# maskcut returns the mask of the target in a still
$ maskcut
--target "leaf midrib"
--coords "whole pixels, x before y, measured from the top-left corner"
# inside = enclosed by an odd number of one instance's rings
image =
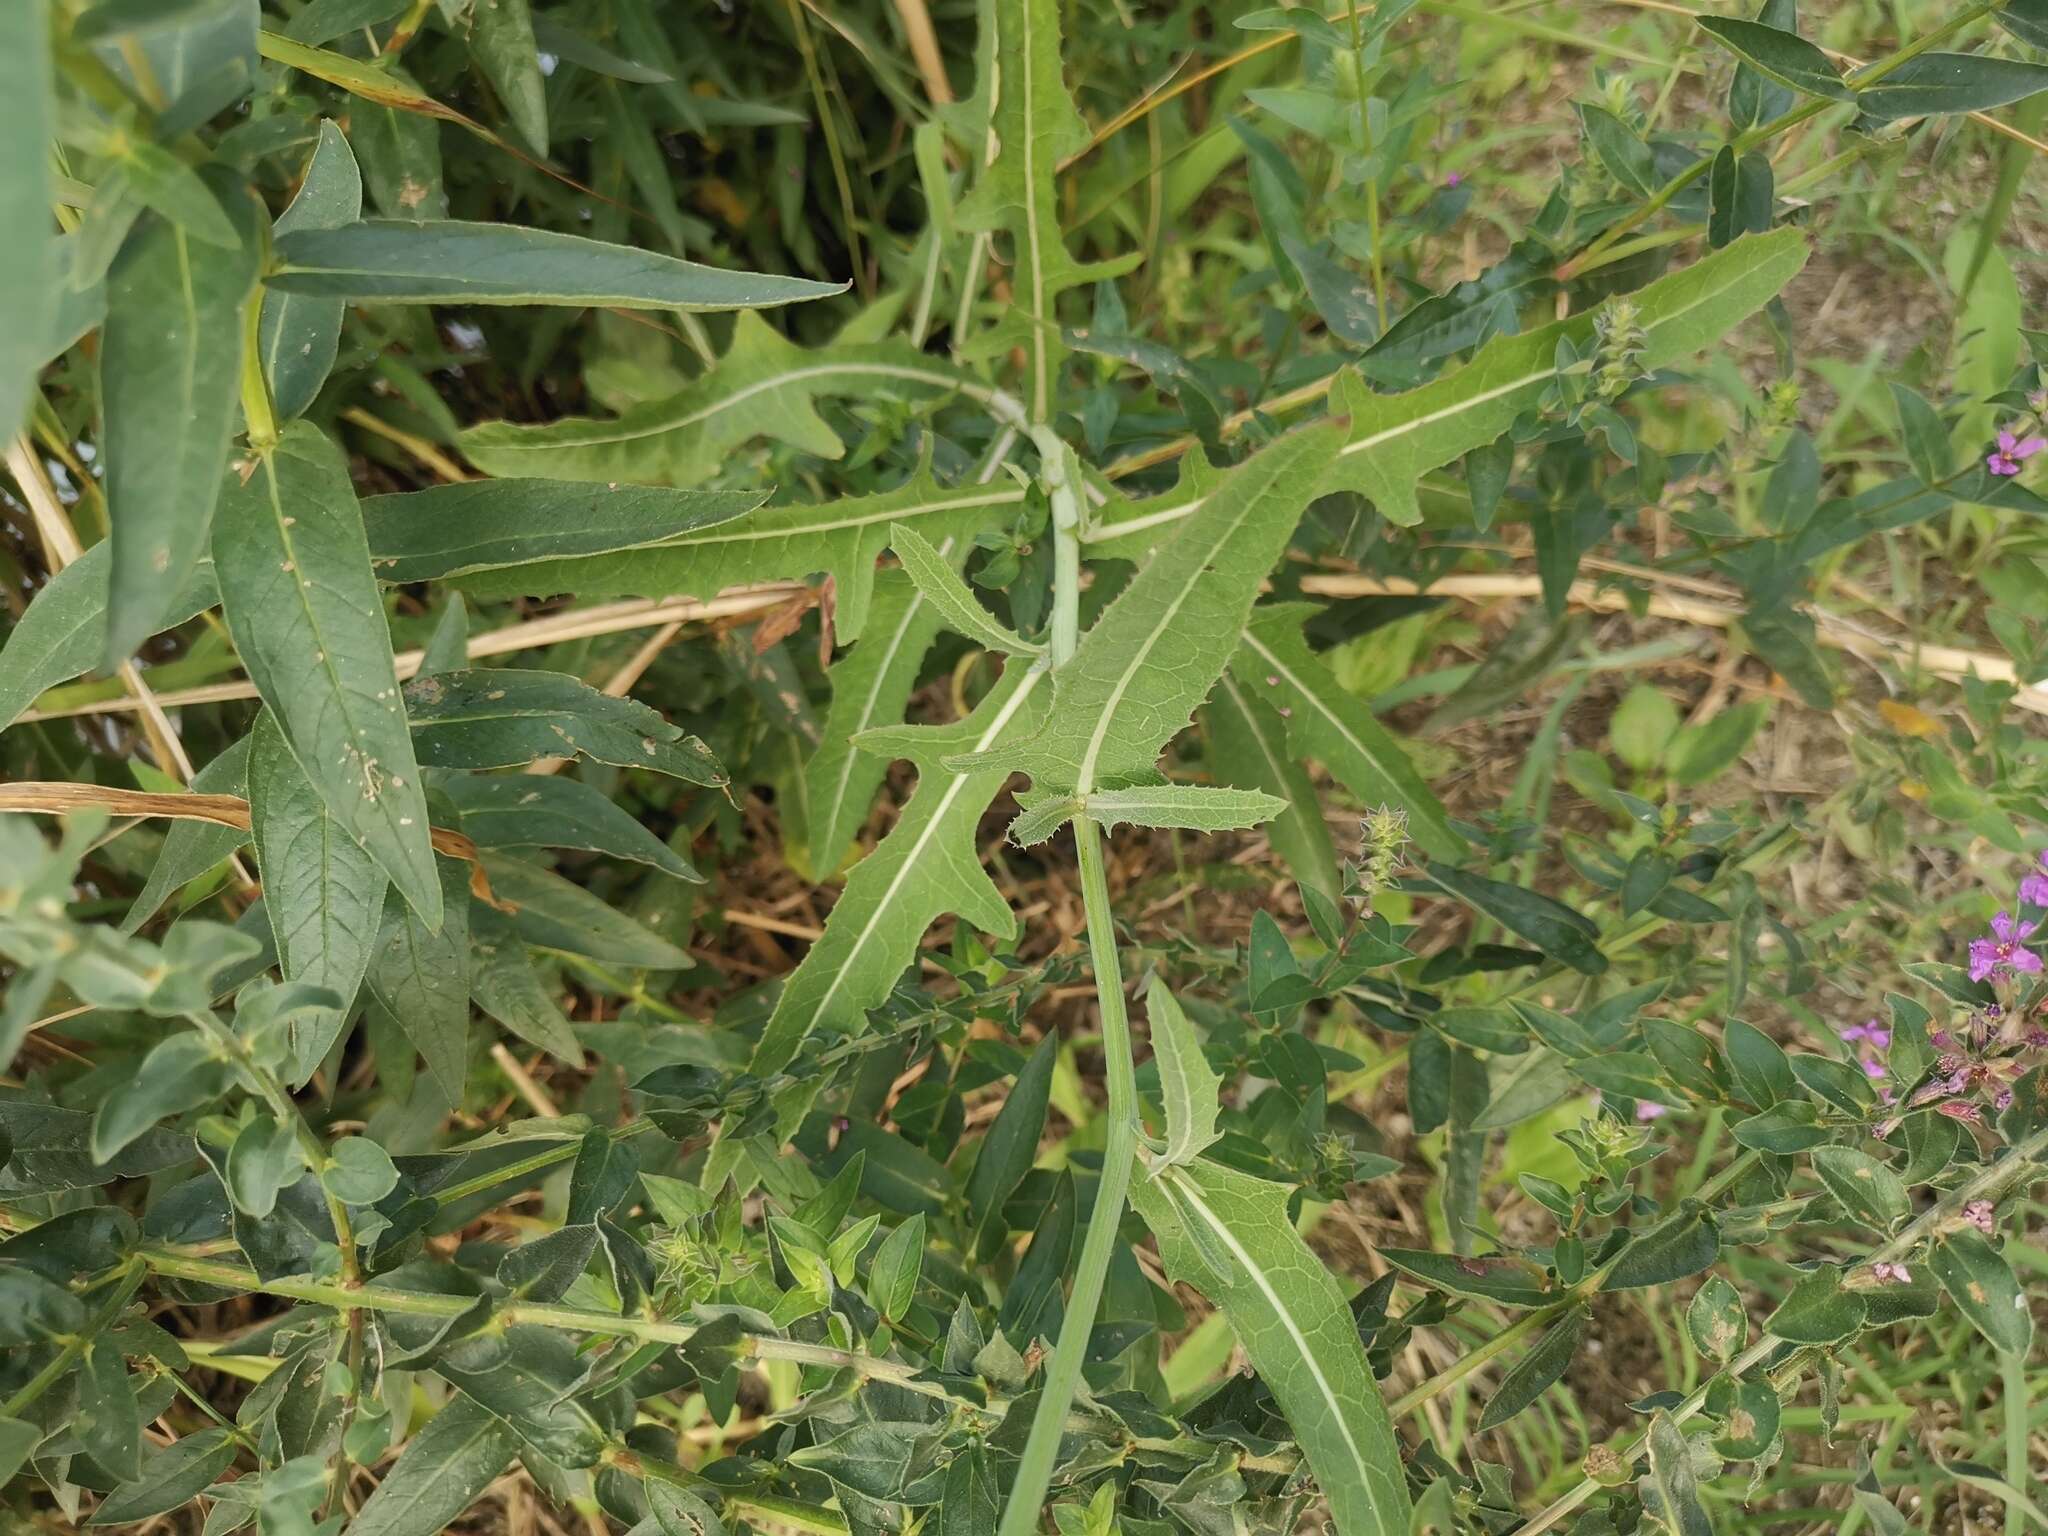
[[[1554,376],[1555,368],[1544,368],[1421,417],[1389,427],[1371,436],[1347,443],[1338,449],[1338,460],[1372,448],[1422,427],[1454,417],[1464,411]],[[1208,498],[1200,497],[1133,518],[1097,526],[1086,541],[1099,542],[1169,523],[1197,512]],[[1730,266],[1728,283],[1704,289],[1692,301],[1657,318],[1645,328],[1651,332],[1677,323],[1696,310],[1718,299],[1726,289],[1748,276],[1744,270]]]
[[[1337,1428],[1359,1471],[1359,1489],[1373,1509],[1376,1521],[1384,1527],[1378,1499],[1372,1485],[1372,1467],[1354,1437],[1342,1403],[1289,1310],[1260,1267],[1230,1229],[1202,1200],[1197,1185],[1177,1168],[1169,1168],[1164,1176],[1171,1192],[1183,1199],[1230,1251],[1246,1275],[1258,1289],[1301,1356],[1320,1394],[1329,1406]]]
[[[491,452],[558,452],[566,448],[600,447],[639,441],[696,426],[763,393],[812,379],[837,375],[891,377],[953,388],[986,404],[996,392],[953,374],[901,364],[867,363],[826,363],[791,369],[742,387],[691,414],[628,430],[567,440],[522,442],[515,438],[491,446]]]
[[[926,599],[923,590],[913,584],[911,597],[880,661],[872,675],[866,697],[859,707],[856,717],[862,729],[872,719],[890,668]],[[837,785],[832,794],[829,829],[835,832],[843,813],[843,802],[860,750],[849,743],[838,765]],[[941,555],[948,553],[955,541],[950,536],[940,548]],[[832,850],[824,850],[830,857]],[[843,841],[838,851],[843,852]]]
[[[357,758],[355,765],[363,789],[368,790],[368,775],[373,759],[365,749],[363,732],[353,708],[354,695],[343,685],[330,644],[310,600],[310,580],[293,579],[292,586],[308,628],[315,640],[318,663],[327,679]],[[296,579],[303,575],[289,520],[282,509],[274,451],[262,459],[267,497],[290,571],[284,573]],[[381,796],[362,795],[395,840],[401,855],[411,840],[398,823],[396,808],[387,804]],[[395,669],[390,672],[393,697],[399,697]],[[409,769],[417,779],[415,762],[392,767]],[[341,823],[353,838],[354,828],[345,822]],[[434,875],[430,853],[427,874]],[[404,737],[410,749],[409,730]],[[296,752],[286,738],[287,749]]]
[[[884,891],[880,895],[868,919],[855,938],[830,986],[812,1009],[803,1035],[807,1035],[829,1008],[865,946],[881,926],[884,917],[912,869],[918,864],[953,802],[976,774],[953,774],[931,816]],[[1050,674],[1046,668],[1034,666],[970,750],[977,752],[989,749],[1042,679]]]
[[[1245,493],[1240,511],[1230,522],[1221,526],[1209,543],[1209,551],[1157,619],[1142,642],[1135,650],[1100,712],[1078,770],[1075,793],[1084,796],[1093,791],[1095,765],[1123,697],[1137,673],[1171,625],[1177,613],[1212,569],[1215,553],[1240,530],[1280,478],[1277,469],[1266,469],[1263,482]]]

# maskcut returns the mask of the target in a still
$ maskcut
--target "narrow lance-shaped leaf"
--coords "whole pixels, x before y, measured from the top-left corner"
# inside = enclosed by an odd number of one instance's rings
[[[558,1003],[543,986],[522,941],[502,912],[479,902],[472,904],[471,990],[476,1004],[513,1034],[578,1069],[583,1064],[582,1049]]]
[[[1328,403],[1331,415],[1349,417],[1350,431],[1320,492],[1351,490],[1367,496],[1390,520],[1407,525],[1421,518],[1415,490],[1421,476],[1495,441],[1522,413],[1537,407],[1555,375],[1558,344],[1567,338],[1582,346],[1593,334],[1595,314],[1588,312],[1523,334],[1497,337],[1464,366],[1416,389],[1397,394],[1376,394],[1353,369],[1341,375]],[[1643,368],[1663,367],[1714,344],[1784,288],[1803,266],[1808,252],[1803,234],[1788,228],[1745,238],[1649,285],[1632,296],[1644,331]],[[1104,552],[1129,553],[1198,509],[1206,493],[1197,485],[1185,485],[1171,494],[1107,508],[1088,531],[1088,543]]]
[[[2007,4],[1992,13],[1997,23],[2013,35],[2037,48],[2048,49],[2048,4],[2041,0],[2008,0]]]
[[[570,675],[526,669],[473,668],[414,677],[404,687],[404,697],[419,761],[433,768],[480,769],[521,765],[543,758],[580,756],[621,767],[640,767],[705,786],[723,785],[727,777],[708,748],[650,707],[635,700],[604,694]]]
[[[1283,801],[1259,791],[1207,785],[1164,783],[1098,791],[1087,796],[1020,794],[1021,813],[1012,823],[1007,834],[1018,847],[1032,847],[1044,842],[1076,815],[1084,815],[1108,832],[1121,825],[1176,828],[1210,833],[1250,828],[1266,822],[1287,807]]]
[[[366,977],[369,992],[418,1050],[449,1104],[460,1105],[466,1068],[469,1015],[469,901],[465,867],[453,860],[440,860],[440,889],[445,913],[437,928],[429,929],[416,910],[392,893],[385,903],[381,925]]]
[[[1060,8],[1056,0],[997,0],[983,10],[982,48],[991,63],[993,83],[985,141],[988,157],[971,195],[959,206],[955,222],[966,231],[1006,231],[1010,238],[1014,301],[993,331],[974,340],[973,355],[996,355],[1021,346],[1027,356],[1026,404],[1032,421],[1047,420],[1064,351],[1056,310],[1057,296],[1069,288],[1126,270],[1138,259],[1084,266],[1073,261],[1061,230],[1055,181],[1059,161],[1086,146],[1089,133],[1065,88],[1060,53]]]
[[[1285,809],[1285,802],[1263,792],[1220,786],[1173,783],[1095,791],[1081,803],[1082,811],[1108,831],[1122,824],[1213,832],[1245,829],[1265,823]]]
[[[1702,30],[1760,74],[1804,94],[1835,100],[1849,100],[1855,94],[1843,81],[1836,66],[1820,48],[1788,30],[1741,18],[1702,16],[1694,19]]]
[[[1482,1412],[1477,1431],[1482,1434],[1508,1421],[1530,1405],[1564,1374],[1571,1362],[1583,1333],[1586,1311],[1578,1307],[1554,1324],[1505,1376]]]
[[[428,1420],[347,1527],[352,1536],[429,1536],[446,1528],[510,1465],[521,1444],[511,1426],[466,1396],[456,1395]]]
[[[761,308],[837,295],[848,285],[710,267],[634,247],[521,226],[451,221],[362,220],[336,229],[302,229],[285,235],[276,242],[276,265],[266,282],[281,291],[359,302],[506,304],[552,304],[701,311]]]
[[[246,671],[276,716],[287,743],[340,826],[368,851],[430,928],[441,922],[440,894],[421,779],[395,673],[387,623],[371,567],[359,509],[341,453],[315,426],[295,421],[272,452],[259,458],[246,482],[230,483],[214,532],[215,565],[226,622]]]
[[[820,743],[803,768],[810,801],[809,854],[814,874],[822,878],[836,873],[886,774],[887,761],[855,743],[860,732],[900,724],[924,657],[940,628],[940,613],[900,570],[877,574],[874,599],[862,639],[828,669],[831,700]]]
[[[498,855],[486,855],[483,861],[496,897],[510,906],[513,926],[527,942],[629,967],[680,970],[693,966],[689,956],[642,924],[583,887],[535,865]]]
[[[1072,658],[1054,673],[1054,703],[1038,734],[1027,742],[959,761],[960,767],[1027,772],[1041,793],[1082,796],[1153,775],[1161,749],[1187,724],[1227,663],[1263,578],[1278,558],[1329,463],[1337,434],[1321,427],[1280,440],[1235,470],[1172,541],[1152,558],[1091,628]]]
[[[238,1446],[227,1429],[210,1427],[182,1437],[160,1451],[154,1452],[144,1463],[140,1478],[117,1487],[102,1501],[89,1520],[88,1525],[126,1525],[169,1512],[195,1498],[233,1462]]]
[[[1221,1081],[1206,1059],[1191,1022],[1156,972],[1147,989],[1146,1009],[1155,1064],[1159,1074],[1167,1134],[1163,1151],[1151,1166],[1148,1177],[1157,1178],[1167,1168],[1191,1163],[1221,1135],[1215,1128],[1220,1106]]]
[[[1796,93],[1766,78],[1747,64],[1739,64],[1729,87],[1727,106],[1731,126],[1738,132],[1750,129],[1789,110],[1797,100]],[[1755,17],[1756,22],[1784,31],[1797,32],[1797,0],[1764,0]]]
[[[1610,963],[1597,947],[1598,929],[1583,915],[1542,893],[1442,865],[1431,865],[1417,888],[1435,885],[1496,920],[1555,959],[1586,975],[1602,974]]]
[[[473,56],[491,82],[519,134],[534,152],[545,155],[548,148],[548,125],[545,86],[528,0],[476,0],[471,12],[470,45]]]
[[[286,979],[328,988],[344,1001],[340,1010],[323,1009],[290,1021],[292,1049],[286,1080],[294,1085],[311,1076],[339,1033],[367,969],[378,930],[388,882],[383,870],[339,825],[289,749],[273,714],[265,709],[251,734],[248,784],[252,826],[264,888],[264,903]]]
[[[1398,742],[1310,650],[1302,634],[1302,623],[1318,610],[1307,604],[1277,604],[1255,609],[1231,658],[1231,670],[1241,693],[1281,713],[1286,742],[1293,756],[1318,760],[1365,805],[1392,805],[1407,814],[1409,835],[1432,858],[1460,858],[1467,845]]]
[[[890,530],[890,544],[917,590],[936,608],[946,624],[966,638],[986,648],[1008,655],[1037,655],[1044,648],[1025,640],[995,618],[972,594],[946,552],[936,549],[913,528],[894,523]]]
[[[365,499],[361,507],[373,565],[380,582],[399,584],[459,576],[518,564],[638,550],[727,522],[759,506],[763,493],[682,491],[640,486],[595,486],[583,481],[466,482]],[[0,647],[0,728],[14,720],[40,693],[89,671],[103,660],[113,548],[103,540],[51,579]],[[204,556],[157,622],[166,630],[185,622],[219,601],[210,558]]]
[[[288,420],[301,414],[313,401],[334,365],[345,307],[341,300],[291,294],[272,289],[265,293],[260,324],[260,353],[278,417]],[[362,211],[362,179],[350,145],[335,122],[323,120],[316,145],[297,194],[272,226],[275,237],[300,229],[337,228],[358,220]]]
[[[626,554],[546,562],[461,578],[461,587],[483,599],[574,591],[583,597],[711,595],[725,587],[779,579],[801,579],[822,570],[832,577],[836,593],[835,626],[840,639],[850,642],[863,636],[876,575],[876,560],[887,544],[892,523],[915,525],[933,542],[969,535],[988,525],[1001,509],[1021,506],[1027,493],[1014,483],[943,486],[922,470],[894,490],[815,505],[770,506],[725,523]]]
[[[1279,1402],[1327,1501],[1338,1536],[1407,1536],[1410,1511],[1400,1452],[1342,1290],[1287,1219],[1287,1188],[1211,1163],[1199,1161],[1132,1184],[1132,1202],[1156,1237],[1170,1278],[1195,1286],[1220,1307],[1259,1375]]]
[[[141,893],[121,920],[120,931],[133,934],[158,911],[174,892],[222,862],[249,840],[247,833],[209,821],[179,818],[172,821]],[[194,793],[245,796],[251,741],[245,737],[224,750],[195,773],[190,786]]]
[[[880,1002],[916,955],[918,943],[931,923],[945,913],[956,912],[981,931],[1007,939],[1016,931],[1010,908],[982,866],[976,841],[978,824],[1007,777],[1001,770],[957,775],[939,766],[942,758],[956,752],[984,752],[1032,731],[1051,691],[1043,667],[1015,664],[964,720],[941,727],[902,727],[869,733],[862,743],[871,751],[913,759],[920,771],[919,784],[887,837],[853,871],[820,936],[785,982],[749,1068],[763,1077],[789,1064],[806,1038],[819,1029],[850,1034],[861,1030],[867,1010]]]
[[[107,280],[107,315],[101,338],[102,437],[113,554],[106,648],[109,665],[126,659],[144,639],[162,629],[167,612],[207,546],[209,525],[220,496],[238,394],[243,305],[255,285],[257,239],[248,197],[235,193],[241,243],[231,250],[197,247],[183,229],[150,217],[128,238]]]
[[[405,109],[392,102],[373,100],[346,76],[356,70],[379,85],[435,107],[403,67],[395,63],[373,66],[320,50],[306,50],[314,56],[315,67],[307,71],[340,84],[357,98],[348,108],[352,143],[360,155],[366,190],[373,208],[389,218],[446,219],[448,212],[440,127],[434,119],[439,113]],[[267,45],[285,41],[270,35]],[[303,68],[297,59],[280,60]]]
[[[642,550],[729,522],[759,507],[766,493],[746,491],[691,491],[641,486],[532,479],[508,481],[481,480],[439,485],[418,491],[367,498],[361,507],[379,580],[395,584],[447,578],[542,561]]]
[[[13,722],[42,692],[95,668],[104,656],[113,550],[110,541],[101,541],[50,578],[0,647],[0,729]],[[202,558],[157,620],[167,629],[182,624],[218,601],[210,559]]]
[[[703,879],[689,863],[616,802],[589,783],[562,776],[457,774],[443,775],[435,785],[460,811],[462,831],[481,848],[552,847],[599,853],[648,865],[680,879],[697,882]]]
[[[1872,117],[1885,120],[1988,110],[2026,99],[2048,89],[2048,65],[1981,54],[1936,53],[1917,54],[1855,94],[1856,105]]]
[[[1271,845],[1300,884],[1314,887],[1333,899],[1339,894],[1340,880],[1334,848],[1313,786],[1286,736],[1287,721],[1239,682],[1233,670],[1226,671],[1205,707],[1211,773],[1220,781],[1244,788],[1256,788],[1284,802],[1266,832]]]
[[[814,408],[817,398],[882,394],[915,398],[956,390],[987,401],[995,394],[967,373],[930,358],[899,340],[867,340],[851,325],[829,346],[805,349],[788,341],[761,315],[743,311],[735,321],[731,346],[712,368],[673,395],[639,405],[612,419],[569,417],[534,426],[498,421],[467,428],[460,440],[464,455],[494,477],[549,476],[572,480],[694,485],[720,471],[732,449],[760,437],[824,458],[837,459],[845,451],[839,437]],[[584,592],[581,580],[565,584]]]
[[[1060,1050],[1057,1031],[1048,1031],[1018,1072],[996,1118],[980,1142],[962,1197],[975,1230],[974,1255],[984,1262],[993,1257],[1007,1229],[1002,1217],[1003,1206],[1032,1167],[1044,1131],[1053,1073]]]
[[[0,438],[11,438],[24,418],[47,331],[47,314],[57,274],[55,243],[50,214],[49,157],[53,110],[47,5],[10,4],[0,16],[0,100],[8,104],[0,119],[0,227],[9,232],[0,245]]]

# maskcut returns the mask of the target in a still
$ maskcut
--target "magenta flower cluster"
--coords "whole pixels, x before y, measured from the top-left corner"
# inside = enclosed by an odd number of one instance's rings
[[[1972,981],[1979,982],[2041,972],[2043,965],[2041,958],[2026,946],[2026,942],[2039,926],[2039,921],[2027,922],[2016,921],[2005,911],[2000,911],[1991,920],[1991,934],[1972,941],[1969,948],[1969,973]]]

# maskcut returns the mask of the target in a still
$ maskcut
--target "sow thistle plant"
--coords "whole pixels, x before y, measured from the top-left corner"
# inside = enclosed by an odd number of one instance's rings
[[[1301,80],[1234,118],[1267,267],[1247,287],[1287,306],[1261,380],[1134,331],[1119,286],[1146,257],[1135,226],[1079,215],[1061,172],[1098,144],[1070,98],[1054,0],[983,0],[972,94],[925,114],[889,153],[914,234],[857,213],[820,59],[821,24],[876,59],[874,22],[789,10],[861,286],[711,263],[654,131],[776,131],[805,116],[683,87],[702,29],[641,0],[531,11],[524,0],[24,4],[1,14],[0,424],[51,573],[0,649],[0,716],[28,737],[0,808],[63,820],[1,819],[0,1458],[14,1509],[41,1523],[423,1536],[454,1524],[515,1466],[544,1500],[636,1535],[1252,1531],[1697,1532],[1785,1456],[1786,1405],[1814,1381],[1833,1454],[1856,1341],[1954,1307],[2022,1384],[2033,1324],[1999,1231],[2048,1149],[2037,873],[1985,937],[1822,1051],[1792,1050],[1739,1016],[1764,917],[1757,883],[1800,831],[1610,790],[1639,835],[1576,859],[1577,904],[1508,878],[1535,830],[1457,816],[1327,655],[1326,610],[1290,550],[1430,566],[1427,535],[1526,524],[1555,618],[1586,553],[1684,479],[1765,471],[1759,526],[1687,502],[1697,564],[1741,588],[1745,640],[1810,704],[1834,693],[1804,601],[1817,561],[1957,507],[2032,512],[2041,369],[2030,361],[1981,400],[1895,391],[1907,475],[1831,497],[1785,378],[1730,450],[1665,459],[1641,409],[1786,289],[1810,252],[1770,150],[1837,108],[1857,157],[2048,90],[2048,7],[1979,4],[1847,73],[1800,33],[1790,0],[1699,23],[1733,81],[1716,131],[1648,136],[1621,89],[1579,107],[1585,152],[1499,266],[1432,295],[1405,273],[1469,186],[1414,175],[1437,83],[1412,50],[1430,4],[1233,14],[1254,52],[1295,49]],[[795,969],[701,1019],[679,1007],[699,851],[745,836],[729,794],[769,785],[798,875],[841,888]],[[1291,869],[1309,933],[1259,913],[1236,949],[1120,933],[1105,844],[1127,827],[1203,837],[1261,826]],[[1385,1041],[1436,1167],[1437,1247],[1381,1249],[1363,1287],[1308,1243],[1315,1208],[1403,1169],[1354,1138],[1336,1018]],[[1683,1323],[1702,1368],[1631,1408],[1642,1423],[1516,1476],[1488,1439],[1562,1383],[1625,1291]],[[431,306],[609,311],[583,399],[500,420],[436,395]],[[999,868],[1018,857],[1072,862],[1087,950],[1030,959]],[[707,741],[628,693],[682,622],[774,613],[745,655],[706,644],[683,693]],[[1494,1137],[1550,1114],[1565,1159],[1518,1178],[1533,1218],[1503,1236],[1480,1207]],[[1727,948],[1729,980],[1697,1007],[1616,965],[1665,925]],[[68,699],[133,706],[150,748],[131,777],[47,723]],[[671,626],[610,685],[510,656],[645,624]],[[1099,1019],[1100,1105],[1048,1013],[1086,975]],[[1715,1272],[1725,1249],[1773,1244],[1796,1266],[1774,1307]],[[1702,1115],[1736,1144],[1673,1198],[1658,1159]],[[505,178],[579,232],[447,216]],[[1164,1342],[1219,1319],[1241,1368],[1184,1379]],[[357,456],[396,447],[449,482],[367,496]],[[1417,901],[1465,907],[1501,942],[1442,948],[1410,917]],[[1332,845],[1307,762],[1369,812],[1353,849]],[[828,664],[822,722],[789,639],[815,605]],[[569,594],[584,606],[474,632],[470,608]],[[945,647],[957,708],[908,723],[929,656]],[[2025,1434],[1975,1484],[2030,1510]],[[585,1087],[565,1114],[508,1049],[514,1040]],[[365,376],[408,404],[421,433],[344,405]],[[860,834],[895,762],[916,784],[872,847]],[[1471,1440],[1415,1415],[1485,1382]],[[1863,1462],[1854,1497],[1880,1532],[1904,1524]],[[1455,1346],[1433,1376],[1397,1386],[1422,1335]],[[243,674],[178,697],[164,683],[186,661]],[[672,318],[694,368],[621,327]],[[588,139],[601,191],[556,163]],[[789,249],[819,270],[798,190]],[[533,323],[534,372],[568,332]],[[1327,198],[1279,141],[1310,143]],[[169,632],[184,661],[136,665]]]

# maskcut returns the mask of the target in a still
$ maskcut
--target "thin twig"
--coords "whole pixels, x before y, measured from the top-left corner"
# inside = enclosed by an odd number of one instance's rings
[[[559,1119],[562,1111],[546,1091],[517,1059],[503,1041],[492,1044],[489,1054],[519,1095],[538,1116],[544,1119]]]
[[[16,436],[7,445],[6,462],[31,510],[48,561],[53,571],[61,570],[82,556],[82,547],[26,437]],[[189,784],[194,769],[160,703],[144,683],[132,661],[123,660],[116,672],[139,712],[160,769]],[[238,876],[245,885],[249,883],[248,873],[237,865]]]
[[[29,781],[0,784],[0,813],[67,815],[86,810],[103,810],[115,816],[195,820],[247,833],[253,827],[250,801],[239,795],[196,793],[159,793],[64,781]],[[476,844],[463,833],[442,827],[429,827],[430,843],[435,853],[465,861],[470,867],[470,891],[480,899],[503,910],[514,910],[494,897]]]
[[[925,0],[895,0],[895,8],[902,23],[908,44],[927,94],[933,104],[950,104],[954,98],[944,66],[936,35]]]
[[[804,588],[800,582],[777,582],[730,588],[711,598],[636,599],[561,612],[513,624],[470,638],[467,653],[471,661],[586,638],[661,626],[671,622],[692,623],[739,617],[776,607]],[[236,681],[162,692],[157,698],[166,708],[257,698],[252,682]],[[137,707],[131,699],[105,699],[48,710],[28,710],[18,718],[23,722],[119,712]],[[393,658],[400,681],[417,675],[425,653],[416,649],[400,652]]]
[[[2048,715],[2048,685],[2022,682],[2010,660],[1987,653],[1933,645],[1910,646],[1872,633],[1821,608],[1807,607],[1819,639],[1827,645],[1871,659],[1918,666],[1922,670],[1956,681],[1972,676],[2016,687],[2015,703],[2031,711]],[[1541,596],[1544,587],[1539,577],[1501,573],[1445,577],[1426,586],[1404,579],[1344,574],[1310,575],[1301,579],[1301,591],[1318,596],[1424,595],[1450,597],[1476,602],[1505,598],[1521,599]],[[1723,590],[1721,601],[1652,593],[1646,610],[1651,616],[1713,628],[1726,628],[1742,621],[1739,594]],[[1567,600],[1574,606],[1602,612],[1635,612],[1640,600],[1635,594],[1585,581],[1573,582]],[[1660,573],[1637,569],[1630,573],[1654,582]],[[1695,590],[1708,584],[1691,581]]]
[[[475,478],[431,442],[393,426],[360,407],[351,406],[340,412],[342,418],[395,444],[448,482],[465,483]]]

